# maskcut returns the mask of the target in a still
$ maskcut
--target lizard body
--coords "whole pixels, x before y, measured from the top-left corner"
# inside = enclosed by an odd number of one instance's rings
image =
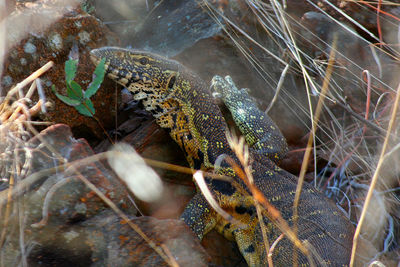
[[[226,137],[227,125],[206,84],[192,72],[177,62],[151,53],[110,47],[105,47],[91,51],[92,62],[97,63],[102,58],[106,58],[106,70],[108,77],[130,90],[136,100],[141,100],[145,109],[151,112],[161,127],[165,128],[182,149],[191,167],[195,169],[211,170],[221,154],[237,159],[230,148]],[[220,206],[242,224],[238,225],[226,220],[212,209],[200,192],[190,201],[181,217],[201,240],[208,231],[214,228],[227,238],[235,241],[249,266],[267,266],[267,254],[265,249],[253,199],[243,183],[231,169],[224,165],[218,172],[231,176],[238,186],[245,188],[245,195],[229,182],[205,177],[207,184]],[[299,206],[298,233],[299,240],[307,240],[313,248],[312,257],[318,266],[347,266],[350,258],[353,230],[353,226],[337,207],[309,184],[304,184]],[[264,143],[257,148],[262,150],[271,138],[272,149],[264,151],[267,156],[261,156],[256,153],[250,153],[255,159],[252,164],[254,183],[273,206],[277,208],[288,223],[292,224],[292,208],[297,182],[296,177],[277,167],[274,161],[279,161],[286,149],[286,142],[279,132],[271,132],[270,138],[256,137]],[[291,266],[293,262],[293,245],[289,239],[283,238],[274,249],[272,260],[275,266]],[[277,226],[266,218],[264,218],[268,239],[271,245],[282,233]],[[309,266],[309,260],[301,253],[298,258],[299,266]],[[270,127],[270,119],[259,123],[258,127]],[[244,102],[249,99],[245,96],[231,102]],[[260,133],[250,126],[248,135]],[[231,85],[227,83],[217,83],[214,87]],[[238,119],[244,123],[246,119]],[[232,106],[233,111],[238,110]]]
[[[253,148],[254,153],[262,154],[267,156],[271,160],[278,164],[283,159],[288,149],[286,141],[279,129],[268,115],[258,109],[248,93],[247,89],[238,89],[230,76],[226,76],[225,79],[215,74],[211,82],[211,87],[219,96],[232,114],[232,117],[239,129],[245,138],[248,145]]]

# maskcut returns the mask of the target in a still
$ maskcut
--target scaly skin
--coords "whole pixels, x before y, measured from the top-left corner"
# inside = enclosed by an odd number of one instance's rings
[[[215,74],[211,82],[211,86],[223,101],[228,108],[232,115],[233,120],[245,138],[247,144],[254,149],[255,153],[263,154],[276,163],[279,163],[284,157],[288,149],[286,141],[279,129],[268,115],[258,109],[258,108],[251,98],[246,89],[238,89],[230,76],[226,76],[225,79]]]
[[[227,126],[221,113],[210,94],[208,87],[193,73],[177,62],[146,52],[105,47],[91,51],[92,61],[97,64],[101,58],[105,58],[108,77],[130,90],[135,99],[142,101],[145,109],[151,112],[160,126],[166,129],[182,149],[192,168],[207,170],[212,169],[218,157],[224,154],[236,159],[228,144],[226,137]],[[206,178],[206,182],[220,206],[242,224],[240,225],[227,221],[214,211],[199,192],[191,200],[181,217],[201,239],[208,232],[214,228],[226,237],[235,241],[249,266],[267,266],[267,258],[260,227],[255,210],[253,199],[246,190],[239,190],[229,182]],[[309,242],[313,248],[311,252],[314,261],[319,266],[347,266],[349,261],[354,227],[336,206],[308,184],[305,184],[300,198],[298,226],[298,237]],[[251,156],[255,158],[252,163],[254,183],[262,192],[273,206],[279,210],[283,218],[292,225],[292,208],[296,187],[297,178],[278,167],[269,159],[274,153],[283,154],[286,145],[279,142],[271,142],[275,147],[264,157],[252,153]],[[275,247],[272,258],[274,266],[291,266],[293,262],[293,245],[287,238],[283,238]],[[268,219],[264,217],[269,243],[271,244],[281,235],[281,231]],[[229,167],[224,165],[219,172],[231,176],[240,188],[245,186]],[[310,266],[307,258],[301,253],[298,258],[299,266]],[[265,122],[259,122],[259,126],[265,128],[272,126]],[[244,103],[247,97],[236,100]],[[265,143],[268,139],[257,137]],[[258,131],[252,131],[250,126],[250,135]],[[244,107],[244,112],[250,112]]]

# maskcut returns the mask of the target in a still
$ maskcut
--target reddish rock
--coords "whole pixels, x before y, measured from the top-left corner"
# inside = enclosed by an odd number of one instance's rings
[[[109,207],[102,200],[79,179],[79,175],[73,171],[69,170],[69,172],[62,172],[48,177],[43,183],[39,182],[34,184],[35,191],[32,192],[32,196],[28,197],[37,200],[30,202],[33,205],[43,206],[43,199],[48,193],[48,191],[62,181],[69,180],[64,185],[60,186],[51,198],[49,209],[50,214],[49,221],[56,220],[60,223],[64,223],[78,219],[82,219],[88,218]],[[82,160],[93,155],[93,152],[85,139],[74,139],[68,126],[59,124],[47,128],[38,135],[30,140],[27,145],[30,149],[32,154],[32,158],[30,174],[48,168],[52,168],[63,163],[51,151],[56,151],[68,162],[73,162],[78,160]],[[105,195],[122,208],[133,207],[127,198],[128,193],[126,188],[112,172],[104,166],[100,161],[90,163],[83,163],[75,169]],[[52,150],[49,150],[42,142],[48,143]],[[31,218],[32,221],[37,220],[37,218]],[[126,210],[132,212],[131,208]]]
[[[58,266],[64,262],[81,266],[144,266],[169,266],[151,246],[134,230],[124,221],[111,212],[105,212],[83,223],[70,226],[55,232],[53,236],[43,236],[40,244],[45,244],[35,250],[29,257],[31,264],[40,262],[47,263],[51,260]],[[168,251],[169,255],[181,266],[208,266],[210,258],[188,226],[181,220],[160,220],[150,217],[141,217],[130,220],[139,229],[162,251]],[[43,252],[51,250],[56,257],[50,260]]]
[[[34,245],[40,247],[48,246],[47,241],[53,238],[58,239],[55,233],[71,224],[89,219],[109,208],[95,193],[80,180],[80,175],[88,180],[122,210],[127,214],[133,215],[137,212],[129,200],[127,189],[111,171],[107,169],[99,161],[93,162],[84,162],[85,158],[92,156],[93,152],[87,142],[83,139],[74,139],[68,126],[59,124],[47,128],[38,135],[25,143],[23,152],[21,152],[19,161],[29,167],[24,176],[19,178],[18,185],[25,184],[24,190],[16,193],[15,200],[19,195],[18,201],[11,202],[11,210],[21,211],[25,217],[22,221],[16,212],[8,214],[7,241],[3,249],[9,257],[5,257],[5,265],[14,267],[14,261],[19,258],[21,252],[18,243],[20,231],[14,231],[19,227],[24,230],[24,237],[28,246]],[[43,176],[32,183],[27,183],[33,179],[31,175],[47,169],[55,168],[66,162],[76,162],[81,160],[82,164],[75,166],[80,174],[77,173],[70,168],[65,170],[61,168],[53,173]],[[54,251],[61,250],[64,244],[58,242],[58,246],[53,247]],[[1,217],[6,216],[6,210],[0,209]],[[8,163],[14,164],[16,159]],[[18,203],[24,203],[22,208]],[[6,179],[11,173],[7,173]]]
[[[7,47],[9,47],[5,62],[3,75],[0,81],[6,90],[18,83],[49,61],[54,61],[55,65],[51,70],[41,76],[41,81],[47,100],[53,104],[46,114],[42,115],[42,120],[68,124],[79,137],[104,137],[103,132],[96,121],[92,118],[86,117],[78,113],[75,108],[67,105],[60,101],[51,90],[51,85],[55,85],[59,93],[66,95],[64,64],[72,47],[76,45],[79,51],[79,64],[75,81],[81,85],[85,90],[92,79],[92,74],[95,67],[90,61],[88,52],[93,48],[117,43],[116,38],[99,20],[77,8],[55,6],[49,1],[40,1],[20,7],[9,16],[8,25]],[[105,81],[105,85],[91,98],[96,111],[95,115],[105,128],[111,127],[115,113],[115,99],[113,82]],[[20,21],[27,23],[31,28],[25,25],[20,28],[15,26],[22,24]]]
[[[177,220],[160,220],[150,217],[140,217],[133,221],[156,245],[165,247],[180,266],[208,266],[209,257],[201,246],[199,241],[187,225],[183,221]],[[108,259],[103,263],[114,266],[169,266],[159,256],[143,239],[126,224],[118,223],[119,219],[117,218],[105,226],[105,242],[107,246],[108,253],[100,253],[103,255],[108,255]],[[118,239],[115,238],[118,232]]]

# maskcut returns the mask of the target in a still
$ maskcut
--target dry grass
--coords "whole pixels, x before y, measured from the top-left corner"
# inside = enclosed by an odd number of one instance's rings
[[[2,100],[0,106],[0,171],[2,179],[0,182],[1,187],[8,187],[8,189],[2,190],[0,198],[0,203],[5,203],[0,205],[0,213],[2,217],[0,224],[1,233],[0,234],[0,247],[2,248],[7,238],[9,227],[8,228],[13,206],[17,208],[19,218],[19,222],[21,262],[22,266],[27,266],[26,257],[27,253],[25,248],[23,214],[24,212],[22,203],[14,198],[12,192],[19,184],[29,171],[31,162],[29,150],[26,146],[26,142],[32,135],[31,117],[40,111],[44,111],[46,106],[45,100],[41,97],[37,103],[32,103],[31,98],[35,91],[39,91],[42,96],[40,81],[38,77],[52,67],[53,62],[49,62],[26,79],[12,88]],[[31,84],[26,94],[22,90],[29,85]],[[23,157],[24,161],[20,161]],[[3,249],[0,253],[3,254]]]

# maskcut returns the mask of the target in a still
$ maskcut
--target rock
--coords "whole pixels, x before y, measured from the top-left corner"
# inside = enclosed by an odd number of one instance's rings
[[[66,2],[64,6],[55,5],[51,0],[34,2],[19,5],[17,10],[12,13],[8,19],[7,42],[8,51],[5,62],[3,75],[0,80],[5,91],[28,76],[49,61],[55,61],[55,66],[41,77],[41,82],[47,100],[53,104],[48,113],[42,115],[41,119],[58,123],[66,123],[72,128],[77,137],[96,138],[104,136],[103,132],[94,119],[79,114],[74,107],[69,106],[60,101],[50,89],[53,84],[59,92],[66,95],[64,64],[72,47],[77,46],[79,53],[79,62],[77,74],[75,79],[85,90],[91,80],[94,67],[91,63],[88,52],[92,49],[101,46],[118,43],[115,37],[99,20],[79,9],[68,5],[73,2]],[[105,128],[112,127],[115,114],[115,101],[113,85],[110,81],[104,81],[104,89],[98,91],[92,98],[96,112],[95,116],[99,118]]]
[[[57,260],[56,264],[61,263],[66,261],[70,264],[81,266],[139,266],[169,266],[149,244],[134,230],[123,220],[111,212],[104,212],[91,219],[79,224],[73,225],[59,231],[55,232],[53,236],[44,236],[45,242],[40,243],[44,245],[35,248],[29,259],[31,263],[46,262],[50,261],[50,257],[43,256],[43,251],[51,251]],[[183,221],[177,220],[160,220],[150,217],[142,217],[138,218],[134,218],[130,221],[135,224],[158,248],[169,253],[179,266],[208,266],[209,257],[200,244],[198,240],[187,225]]]
[[[149,217],[141,217],[132,221],[157,245],[164,245],[180,266],[207,266],[208,256],[201,246],[198,240],[189,228],[184,222],[177,220],[159,220]],[[110,264],[113,266],[126,266],[130,264],[134,266],[168,266],[143,239],[129,227],[125,224],[118,223],[119,218],[116,218],[105,226],[106,231],[105,240],[102,245],[107,244],[108,253],[102,253],[99,255],[110,255],[104,261],[105,265]],[[103,266],[100,259],[99,264],[94,266]],[[94,224],[99,225],[96,221]]]
[[[140,3],[129,1],[121,1],[117,4],[102,0],[95,2],[96,12],[103,21],[117,21],[121,22],[111,26],[121,38],[123,46],[130,46],[136,49],[140,49],[158,53],[167,56],[173,56],[196,43],[198,41],[213,36],[220,31],[220,26],[209,14],[206,7],[196,1],[174,0],[167,0],[152,4],[151,1],[143,1]],[[167,33],[168,38],[165,37]]]
[[[90,218],[109,208],[102,200],[79,179],[79,175],[70,169],[64,170],[60,169],[52,174],[43,176],[30,184],[33,174],[63,164],[62,159],[52,152],[58,152],[66,162],[83,161],[94,154],[84,139],[75,140],[68,126],[57,124],[46,129],[26,143],[24,153],[20,153],[21,157],[19,161],[30,168],[22,180],[18,181],[17,186],[25,185],[21,191],[17,193],[20,197],[10,204],[16,207],[8,216],[9,220],[7,226],[7,242],[3,248],[6,254],[5,265],[13,266],[14,261],[20,257],[20,251],[18,243],[20,231],[14,231],[19,227],[23,228],[24,237],[28,246],[47,246],[40,241],[47,238],[55,238],[54,233],[67,226]],[[92,163],[84,162],[76,167],[80,174],[89,181],[121,209],[128,214],[136,214],[136,210],[128,198],[128,193],[125,187],[110,170],[106,169],[102,163],[96,161]],[[6,210],[0,209],[2,217],[6,216]],[[4,194],[2,194],[0,205],[4,204]],[[61,248],[54,247],[55,252]],[[18,216],[18,209],[22,212]],[[20,220],[22,214],[24,219]],[[7,190],[0,193],[7,193]],[[18,159],[14,159],[13,164]]]

